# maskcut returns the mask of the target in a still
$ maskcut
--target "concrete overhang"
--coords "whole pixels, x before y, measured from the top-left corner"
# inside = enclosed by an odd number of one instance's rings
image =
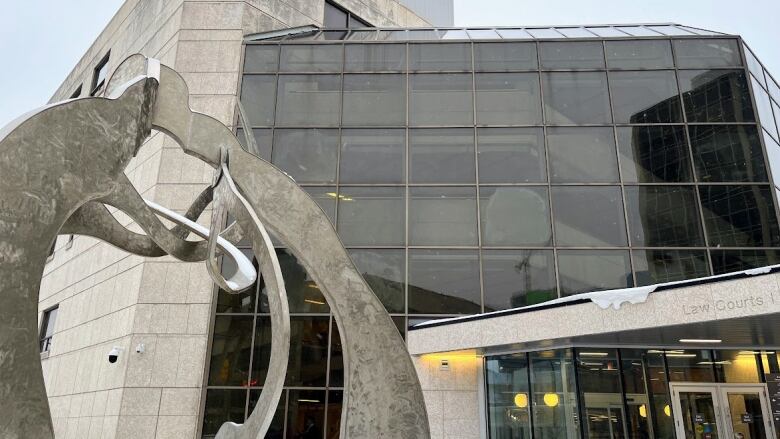
[[[411,328],[408,333],[408,349],[412,355],[459,351],[487,354],[578,346],[618,346],[631,347],[746,348],[777,349],[780,345],[780,265],[713,277],[619,291],[626,301],[633,297],[633,303],[615,302],[615,306],[596,305],[600,295],[614,296],[614,292],[588,293],[545,304],[485,314],[426,322]],[[698,339],[721,340],[707,344],[681,342],[680,339]]]

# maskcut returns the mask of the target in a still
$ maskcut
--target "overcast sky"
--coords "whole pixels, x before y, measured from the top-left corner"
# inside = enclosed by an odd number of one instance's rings
[[[780,77],[780,0],[484,0],[455,0],[455,20],[457,25],[469,26],[512,25],[591,24],[649,22],[673,22],[741,35],[775,76]],[[3,60],[0,72],[0,127],[18,115],[46,103],[58,86],[122,4],[122,0],[32,0],[22,1],[0,0],[0,56]]]

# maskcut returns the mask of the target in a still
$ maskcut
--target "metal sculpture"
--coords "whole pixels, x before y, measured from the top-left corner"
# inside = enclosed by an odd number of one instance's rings
[[[243,150],[231,131],[217,120],[189,110],[187,86],[177,72],[141,55],[132,55],[119,66],[107,85],[106,96],[63,101],[29,113],[0,131],[0,438],[50,438],[53,432],[37,347],[38,291],[49,248],[59,232],[94,236],[134,254],[152,257],[171,255],[183,261],[206,261],[212,280],[228,292],[239,292],[256,280],[251,265],[232,244],[245,237],[251,241],[268,293],[272,324],[272,345],[268,375],[256,407],[244,424],[225,423],[219,430],[217,438],[262,438],[268,429],[280,397],[286,372],[290,339],[289,311],[281,272],[267,229],[286,243],[324,293],[340,330],[345,364],[345,391],[341,425],[341,438],[430,438],[421,388],[410,357],[392,320],[352,263],[324,212],[291,178],[271,164]],[[172,137],[186,153],[202,159],[216,169],[215,183],[198,196],[184,217],[141,198],[122,171],[154,128]],[[240,268],[236,276],[224,280],[215,261],[218,252],[234,258]],[[109,205],[127,213],[146,234],[133,233],[120,225],[105,206]],[[211,227],[208,231],[194,222],[209,204],[213,204]],[[237,221],[220,231],[228,213]],[[169,230],[161,221],[159,215],[178,224]],[[197,241],[185,240],[190,231],[204,239]]]

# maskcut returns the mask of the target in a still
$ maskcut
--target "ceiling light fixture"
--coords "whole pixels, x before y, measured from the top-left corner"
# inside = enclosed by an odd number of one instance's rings
[[[723,341],[720,339],[679,339],[679,342],[684,343],[702,343],[707,344],[720,343]]]

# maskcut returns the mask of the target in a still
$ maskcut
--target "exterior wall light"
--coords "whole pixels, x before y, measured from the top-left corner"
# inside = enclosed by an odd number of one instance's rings
[[[528,395],[525,393],[517,393],[514,397],[514,404],[519,408],[526,408],[528,405]]]
[[[668,417],[671,417],[671,410],[669,405],[668,404],[664,406],[663,410],[664,414]]]
[[[647,418],[647,408],[645,404],[641,404],[643,405],[640,405],[638,410],[639,412],[640,417],[645,418]]]
[[[554,393],[546,393],[543,397],[544,404],[550,407],[556,407],[559,403],[559,398],[558,394]]]

